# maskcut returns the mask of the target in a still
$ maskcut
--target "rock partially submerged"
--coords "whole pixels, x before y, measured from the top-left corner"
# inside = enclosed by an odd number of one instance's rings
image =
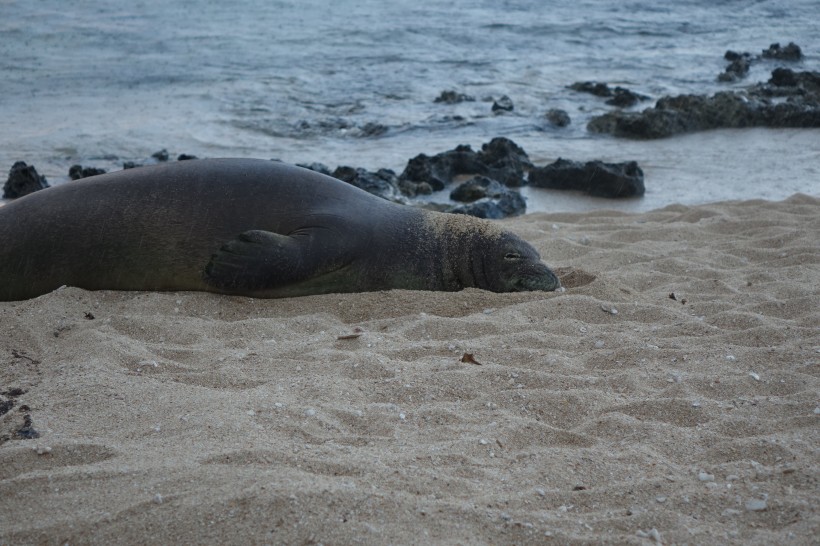
[[[790,61],[798,61],[802,59],[803,55],[801,49],[797,44],[790,42],[787,46],[781,47],[779,43],[773,43],[766,49],[762,51],[762,56],[765,58]]]
[[[592,161],[584,163],[559,158],[553,163],[544,167],[537,167],[530,170],[528,179],[530,186],[549,189],[572,190],[582,191],[591,195],[600,197],[617,198],[641,196],[645,191],[642,169],[634,161],[621,163],[606,163],[599,161]]]
[[[598,82],[576,82],[569,86],[570,89],[581,92],[589,93],[599,97],[610,98],[605,103],[617,107],[624,108],[633,106],[639,102],[644,101],[649,99],[649,97],[619,86],[611,89],[607,84]]]
[[[820,128],[820,73],[814,72],[795,73],[787,69],[776,69],[769,83],[756,85],[747,90],[719,92],[711,96],[685,95],[661,98],[655,106],[638,113],[618,111],[610,112],[592,119],[587,126],[591,132],[612,134],[621,137],[641,139],[662,138],[678,134],[718,128],[770,127],[791,128]],[[781,101],[774,101],[773,97],[786,97]]]
[[[459,93],[453,90],[446,90],[441,92],[441,94],[433,101],[436,103],[455,104],[463,102],[473,102],[476,100],[475,97],[461,93]]]
[[[399,176],[401,192],[411,197],[442,190],[453,181],[456,176],[466,174],[487,174],[487,167],[479,162],[476,152],[468,145],[459,145],[455,149],[430,156],[421,153],[409,160],[404,170]]]
[[[81,165],[74,165],[70,167],[68,174],[71,180],[77,180],[106,173],[105,169],[101,169],[92,167],[84,167]]]
[[[411,159],[399,177],[399,185],[402,193],[410,197],[442,190],[454,181],[457,176],[468,175],[482,175],[497,180],[510,188],[524,186],[524,172],[531,164],[524,150],[509,139],[498,137],[483,145],[481,151],[476,152],[468,145],[461,145],[452,150],[429,156],[421,154]]]
[[[777,128],[820,128],[820,72],[795,72],[787,68],[778,67],[773,70],[771,79],[766,83],[760,83],[741,90],[719,92],[711,96],[697,95],[666,96],[658,100],[654,106],[641,112],[614,111],[592,118],[586,127],[592,132],[608,133],[621,137],[643,139],[661,138],[683,133],[722,128],[770,127]],[[743,52],[727,51],[723,57],[730,63],[724,72],[717,77],[720,82],[736,82],[748,74],[751,64],[766,59],[781,61],[799,61],[803,56],[800,47],[793,43],[783,47],[775,43],[759,55]],[[574,83],[571,88],[607,97],[611,92],[606,85],[593,82]]]
[[[14,163],[9,172],[8,178],[3,189],[3,198],[8,199],[14,199],[49,187],[46,177],[38,173],[33,165],[27,165],[24,161],[19,161]]]
[[[718,76],[718,81],[725,82],[733,82],[746,77],[755,58],[749,52],[740,53],[729,50],[725,53],[724,58],[730,62],[725,71]]]
[[[515,189],[527,184],[527,172],[530,185],[542,188],[579,190],[595,196],[617,198],[640,196],[644,193],[643,172],[635,162],[617,163],[605,163],[598,161],[583,163],[561,159],[545,167],[535,167],[524,150],[510,139],[498,137],[482,145],[480,152],[472,149],[469,145],[460,145],[453,149],[431,156],[420,154],[410,160],[402,173],[397,177],[393,171],[381,169],[375,173],[350,167],[340,167],[331,172],[325,165],[318,163],[301,166],[336,177],[386,199],[407,203],[407,198],[442,190],[454,184],[459,177],[472,176],[450,192],[450,199],[465,204],[434,206],[437,210],[494,219],[523,214],[526,209],[525,199]]]
[[[350,167],[340,167],[332,172],[323,164],[316,163],[302,166],[339,178],[386,199],[408,203],[408,198],[443,190],[466,176],[472,177],[450,191],[450,199],[466,204],[434,206],[437,210],[494,219],[521,214],[526,210],[526,201],[516,189],[528,183],[534,187],[583,191],[594,196],[617,198],[640,196],[644,193],[643,172],[635,162],[617,163],[605,163],[598,161],[582,163],[561,159],[545,167],[535,167],[524,150],[510,139],[499,137],[484,144],[478,152],[468,145],[461,145],[451,150],[430,156],[421,154],[411,159],[400,176],[384,168],[375,173]]]
[[[767,59],[792,62],[801,60],[803,56],[802,52],[799,46],[792,42],[786,46],[781,48],[779,43],[771,44],[768,49],[763,50],[761,55],[754,55],[748,52],[741,53],[730,50],[725,53],[724,58],[730,62],[725,71],[718,76],[718,81],[725,82],[734,82],[746,77],[752,64],[758,62],[762,59]]]
[[[502,95],[500,98],[494,101],[491,109],[493,113],[498,114],[502,114],[506,112],[510,112],[514,110],[514,106],[512,100],[506,95]]]
[[[569,115],[565,110],[559,109],[549,109],[545,115],[546,119],[550,122],[551,125],[561,128],[566,127],[571,124],[571,119]]]

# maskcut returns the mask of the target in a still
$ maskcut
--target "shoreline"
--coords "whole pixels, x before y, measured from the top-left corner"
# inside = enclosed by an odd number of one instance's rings
[[[794,193],[820,195],[820,183],[816,165],[820,165],[820,150],[812,148],[818,129],[787,129],[749,128],[745,129],[720,129],[649,141],[640,141],[605,138],[578,140],[535,140],[527,138],[516,141],[530,153],[530,159],[537,165],[547,164],[561,157],[582,161],[597,159],[615,162],[635,159],[645,171],[646,194],[642,197],[618,200],[592,197],[580,192],[523,187],[521,192],[527,200],[526,213],[581,212],[607,209],[634,212],[645,212],[673,204],[696,205],[736,199],[756,199],[781,200]],[[431,196],[424,196],[422,201],[446,201],[450,188]],[[63,180],[48,171],[39,171],[56,184],[69,183],[65,174]],[[408,157],[416,153],[436,153],[435,148],[403,153]],[[387,148],[386,155],[400,157],[403,152]],[[310,163],[310,157],[294,158],[295,163]],[[364,167],[374,170],[378,168],[363,159]],[[452,141],[445,146],[454,147],[458,142]],[[0,200],[0,207],[7,200]]]

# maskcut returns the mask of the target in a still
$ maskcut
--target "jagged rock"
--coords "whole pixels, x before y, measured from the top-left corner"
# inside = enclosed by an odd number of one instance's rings
[[[798,89],[799,94],[812,96],[815,102],[820,102],[820,72],[796,72],[787,68],[777,68],[772,71],[772,75],[768,83],[776,88],[774,89],[764,87],[760,88],[761,92],[772,92],[774,96],[778,96],[778,92],[787,96],[792,94],[782,88],[794,87]]]
[[[763,50],[762,57],[767,58],[790,61],[797,61],[803,58],[802,52],[799,46],[792,42],[791,42],[786,46],[781,48],[780,44],[778,43],[771,44],[768,49]]]
[[[561,159],[544,167],[537,167],[530,170],[528,179],[530,186],[551,189],[567,189],[585,192],[594,196],[615,198],[639,196],[644,194],[643,172],[635,161],[620,163],[606,163],[599,161],[592,161],[584,163]]]
[[[463,102],[472,102],[476,100],[475,97],[461,93],[459,93],[453,90],[448,90],[446,91],[442,91],[440,95],[433,101],[436,103],[455,104]]]
[[[523,149],[513,141],[505,137],[494,137],[490,142],[483,144],[481,150],[478,154],[479,161],[492,168],[503,168],[510,163],[523,165],[527,167],[532,166],[527,154]]]
[[[77,180],[106,173],[105,169],[101,169],[92,167],[83,167],[80,165],[74,165],[70,167],[68,174],[71,180]]]
[[[506,112],[510,112],[514,110],[514,106],[512,100],[506,95],[502,95],[500,98],[494,101],[492,107],[492,111],[497,114]]]
[[[477,176],[463,183],[450,193],[450,198],[455,201],[470,203],[466,205],[456,205],[447,211],[452,212],[472,215],[484,218],[503,218],[509,216],[521,214],[526,210],[526,203],[524,199],[517,191],[509,189],[496,180],[481,176]]]
[[[647,96],[637,93],[625,88],[619,87],[615,87],[613,91],[613,97],[605,102],[606,104],[618,107],[625,108],[633,106],[639,102],[650,99]]]
[[[482,176],[476,176],[461,184],[450,193],[450,198],[455,201],[468,203],[476,201],[483,198],[499,198],[506,192],[510,191],[498,181]]]
[[[458,205],[451,208],[448,212],[459,214],[464,214],[489,219],[499,219],[519,215],[524,213],[526,209],[526,200],[516,191],[512,190],[508,190],[498,198],[483,198],[465,205]]]
[[[565,110],[559,109],[551,109],[547,111],[546,116],[547,120],[554,126],[563,128],[571,124],[571,119],[569,115]]]
[[[816,128],[820,126],[820,74],[816,72],[790,73],[778,68],[773,74],[769,84],[759,84],[742,91],[724,91],[711,96],[685,95],[661,98],[656,105],[641,112],[610,112],[592,119],[587,127],[591,132],[606,133],[629,138],[661,138],[683,133],[720,128],[766,127]],[[789,98],[785,101],[772,101],[770,97],[785,97]]]
[[[740,53],[732,50],[727,50],[724,55],[724,59],[731,62],[744,58],[748,59],[751,58],[751,54],[747,52]]]
[[[413,197],[421,195],[429,195],[436,191],[430,183],[426,182],[415,182],[400,178],[399,177],[398,188],[403,195]]]
[[[10,199],[14,199],[50,187],[45,176],[39,175],[33,165],[27,165],[24,161],[19,161],[14,163],[9,172],[8,177],[3,189],[3,198]]]
[[[486,174],[509,187],[520,187],[525,184],[524,171],[533,166],[524,150],[510,139],[503,137],[497,137],[482,145],[481,151],[477,154],[479,162],[486,166]]]
[[[568,87],[576,91],[589,93],[600,97],[611,98],[605,102],[607,104],[623,108],[632,106],[641,101],[647,100],[649,97],[632,91],[628,89],[618,86],[613,89],[604,83],[594,82],[576,82]]]
[[[411,159],[399,177],[399,186],[404,194],[412,197],[427,191],[440,191],[453,182],[456,176],[465,175],[483,175],[497,180],[510,187],[518,187],[524,184],[524,171],[532,165],[525,151],[508,138],[498,137],[483,145],[481,151],[476,152],[468,145],[461,145],[452,150],[431,156],[421,154]]]
[[[718,76],[718,81],[725,82],[734,82],[746,77],[749,71],[751,64],[760,60],[761,56],[755,56],[750,53],[746,52],[741,53],[729,50],[725,53],[724,58],[731,62],[723,73]],[[781,48],[780,44],[775,43],[762,52],[762,58],[786,61],[799,61],[802,57],[802,52],[796,44],[790,43],[785,47]]]
[[[358,130],[356,136],[364,138],[380,136],[388,132],[389,128],[386,126],[378,123],[372,122],[368,122],[361,126]]]
[[[750,53],[739,53],[732,51],[727,51],[723,57],[730,62],[725,71],[718,76],[718,81],[725,82],[733,82],[746,77],[750,69],[751,64],[754,59]]]
[[[614,94],[607,84],[603,83],[587,81],[589,82],[576,82],[567,87],[576,91],[588,93],[601,97],[610,97]]]
[[[402,190],[405,195],[414,196],[421,192],[417,190],[417,186],[424,184],[433,191],[439,191],[444,189],[446,185],[452,182],[455,176],[466,174],[487,174],[487,167],[480,161],[477,153],[468,145],[460,145],[453,150],[430,156],[420,154],[410,160],[402,173],[399,177]]]
[[[793,70],[785,68],[777,68],[772,72],[772,76],[769,81],[770,84],[781,87],[793,87],[798,85],[799,82]]]
[[[396,202],[403,202],[398,187],[398,179],[396,175],[392,170],[386,169],[380,169],[374,173],[362,168],[355,168],[347,166],[339,166],[333,171],[332,176],[337,178],[384,199]]]

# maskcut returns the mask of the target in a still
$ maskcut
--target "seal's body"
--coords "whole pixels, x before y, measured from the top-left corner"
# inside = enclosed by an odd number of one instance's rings
[[[240,159],[215,159],[186,161],[120,171],[64,184],[34,193],[0,207],[0,300],[27,299],[67,285],[93,290],[196,290],[257,297],[283,297],[336,292],[354,292],[392,289],[457,290],[470,286],[496,291],[553,290],[560,284],[529,244],[489,222],[466,216],[437,213],[391,203],[333,178],[278,162]]]

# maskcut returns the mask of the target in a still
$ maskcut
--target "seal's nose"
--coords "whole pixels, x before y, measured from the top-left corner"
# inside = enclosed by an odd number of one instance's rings
[[[516,287],[518,291],[553,291],[561,286],[560,281],[553,271],[543,263],[539,262],[533,262],[522,274],[516,283]]]

